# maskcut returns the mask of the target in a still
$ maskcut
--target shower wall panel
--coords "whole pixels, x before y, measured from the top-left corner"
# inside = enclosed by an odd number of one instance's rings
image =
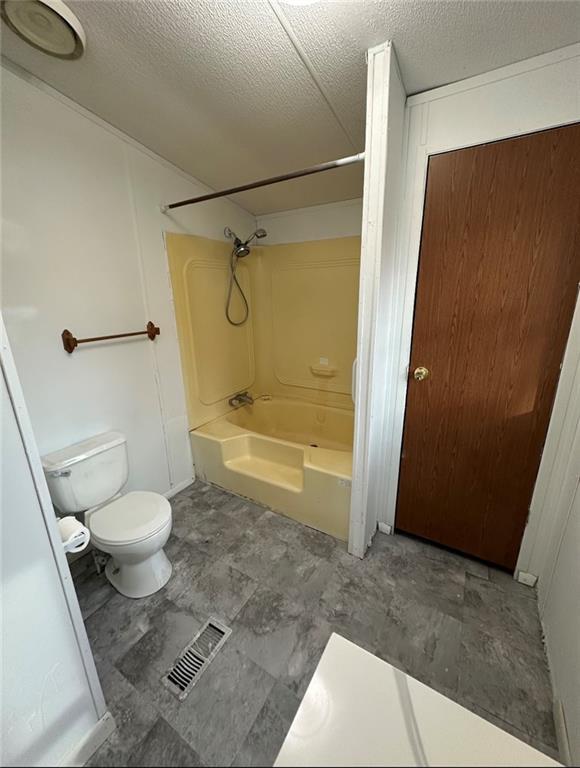
[[[191,430],[229,411],[228,399],[233,393],[253,388],[255,380],[253,316],[241,327],[230,326],[225,317],[224,309],[229,271],[230,244],[201,237],[168,233],[166,239],[182,365],[190,425]],[[252,255],[238,265],[237,276],[252,306],[253,298],[250,274]],[[242,315],[241,299],[236,291],[232,301],[232,314],[234,318]]]

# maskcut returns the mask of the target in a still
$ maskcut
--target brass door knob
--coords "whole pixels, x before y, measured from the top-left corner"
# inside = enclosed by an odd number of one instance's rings
[[[416,381],[422,381],[428,378],[430,374],[429,370],[425,367],[420,366],[415,369],[413,373],[413,376]]]

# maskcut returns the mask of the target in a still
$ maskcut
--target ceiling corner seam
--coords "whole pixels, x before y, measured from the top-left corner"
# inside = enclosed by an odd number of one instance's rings
[[[358,147],[347,129],[343,123],[336,109],[321,83],[315,70],[292,27],[289,21],[284,14],[277,0],[268,0],[269,5],[279,22],[299,57],[339,126],[354,151],[358,151]]]

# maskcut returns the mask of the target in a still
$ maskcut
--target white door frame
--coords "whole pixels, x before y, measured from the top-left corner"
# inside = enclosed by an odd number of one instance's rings
[[[394,528],[401,447],[403,431],[418,262],[428,159],[430,155],[516,136],[580,121],[580,99],[577,86],[580,43],[407,99],[403,194],[397,242],[391,246],[391,253],[382,256],[393,262],[393,288],[386,298],[390,328],[379,327],[379,333],[389,337],[383,368],[386,372],[384,389],[375,398],[382,409],[380,450],[387,460],[381,465],[373,467],[363,481],[367,488],[376,485],[379,503],[377,520],[382,529],[390,530]],[[364,529],[357,508],[351,515],[351,524],[360,528],[357,538],[351,528],[351,542],[360,541]],[[375,303],[372,320],[367,321],[367,327],[377,322],[378,309]],[[372,278],[371,267],[362,259],[362,270],[369,270],[368,278]],[[374,226],[363,218],[363,242],[366,227]],[[361,518],[375,514],[371,508]],[[568,380],[567,371],[562,370],[562,379]],[[576,311],[574,324],[580,322]],[[552,434],[551,439],[558,440],[558,434]],[[366,308],[361,300],[361,312]],[[353,503],[355,495],[353,478]]]
[[[67,606],[74,634],[82,660],[97,719],[95,727],[75,749],[64,758],[64,765],[83,765],[115,729],[115,723],[106,705],[70,571],[62,543],[56,517],[42,468],[39,454],[3,319],[0,311],[0,368],[5,380],[8,392],[26,455],[31,476],[42,513],[43,522],[52,552]]]
[[[363,204],[356,368],[353,372],[353,398],[355,402],[355,423],[353,453],[353,471],[348,552],[362,558],[376,529],[377,517],[376,468],[381,452],[379,427],[383,420],[385,367],[385,350],[389,340],[380,331],[389,308],[389,298],[392,287],[390,257],[396,242],[396,210],[399,205],[405,104],[406,97],[392,43],[387,42],[368,50],[367,99]]]

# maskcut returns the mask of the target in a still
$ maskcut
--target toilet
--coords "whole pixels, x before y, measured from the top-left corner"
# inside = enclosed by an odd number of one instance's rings
[[[171,506],[165,497],[154,492],[134,491],[120,494],[128,478],[128,461],[125,435],[117,431],[111,431],[88,439],[42,457],[42,463],[53,503],[61,516],[84,512],[84,523],[90,530],[92,542],[96,548],[111,555],[105,569],[108,580],[120,593],[130,598],[141,598],[151,595],[163,587],[171,577],[172,567],[163,549],[170,535],[172,524]]]

